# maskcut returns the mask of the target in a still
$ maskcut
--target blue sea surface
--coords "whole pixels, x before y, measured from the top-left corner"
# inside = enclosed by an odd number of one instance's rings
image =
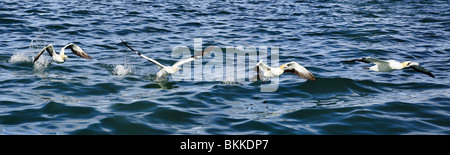
[[[89,1],[56,1],[52,0],[34,1],[19,1],[7,0],[0,3],[0,134],[160,134],[220,134],[231,135],[242,134],[271,135],[290,134],[294,135],[363,134],[450,134],[450,2],[446,0],[367,0],[359,1],[337,0],[301,0],[255,1],[226,0],[186,1],[182,0],[158,1],[142,1],[134,0],[112,1],[103,0]],[[170,56],[177,47],[188,47],[193,54],[195,38],[202,38],[202,47],[217,46],[225,51],[227,47],[279,46],[279,64],[296,61],[315,75],[317,82],[302,79],[293,74],[282,75],[279,79],[278,89],[274,92],[261,92],[262,82],[221,80],[215,81],[189,80],[177,81],[170,78],[164,82],[154,82],[157,66],[140,57],[121,43],[121,38],[137,51],[166,65],[174,64],[179,58]],[[434,78],[410,69],[387,72],[375,72],[364,69],[372,64],[340,62],[363,57],[417,62],[434,74]],[[34,64],[33,59],[42,48],[52,43],[56,51],[71,42],[83,48],[93,59],[89,60],[83,59],[66,50],[69,60],[62,64],[50,63],[51,57],[46,53]],[[247,64],[246,72],[254,72],[251,68],[256,64]]]

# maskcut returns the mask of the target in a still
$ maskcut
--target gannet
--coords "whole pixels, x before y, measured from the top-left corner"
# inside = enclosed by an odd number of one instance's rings
[[[364,67],[364,69],[368,69],[373,71],[382,72],[389,72],[395,70],[400,70],[406,68],[410,68],[414,69],[414,70],[428,75],[431,77],[435,78],[435,77],[431,72],[424,68],[418,65],[420,64],[416,62],[406,61],[402,63],[399,62],[394,60],[382,60],[369,57],[365,57],[367,58],[363,58],[351,60],[348,62],[354,62],[356,61],[368,63],[373,63],[376,65],[369,67]]]
[[[281,76],[284,73],[292,73],[302,78],[313,81],[317,81],[313,74],[311,73],[305,68],[296,62],[289,62],[284,64],[279,67],[270,67],[263,63],[263,60],[260,60],[257,64],[255,68],[257,72],[258,76],[261,81],[267,81],[263,79],[266,78],[268,81],[268,79]],[[260,74],[260,69],[264,73]]]
[[[213,46],[207,48],[201,52],[194,55],[186,59],[183,59],[175,63],[171,66],[165,66],[153,59],[147,57],[138,52],[129,46],[121,39],[122,43],[127,47],[136,53],[140,56],[157,65],[160,70],[156,75],[156,77],[155,81],[160,81],[160,79],[165,77],[166,75],[175,73],[181,69],[179,66],[180,66],[195,59],[199,58],[208,53],[215,47],[211,47]]]
[[[69,59],[67,55],[64,54],[64,50],[68,47],[72,50],[73,53],[83,58],[88,59],[92,59],[92,57],[91,57],[86,53],[78,46],[72,43],[69,44],[65,46],[61,49],[59,54],[56,53],[54,49],[52,44],[50,44],[42,49],[35,58],[33,62],[33,63],[37,61],[42,54],[46,51],[52,56],[52,62],[54,61],[58,63],[63,63],[67,60]]]

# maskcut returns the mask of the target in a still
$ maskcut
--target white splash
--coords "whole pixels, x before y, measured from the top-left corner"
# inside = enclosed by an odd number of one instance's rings
[[[17,49],[11,57],[10,56],[9,62],[12,63],[32,63],[33,65],[33,69],[36,70],[41,71],[46,68],[49,64],[50,61],[48,59],[50,58],[47,56],[41,56],[41,59],[40,59],[33,63],[34,58],[42,47],[45,47],[47,44],[47,42],[41,38],[43,38],[43,31],[42,33],[40,29],[36,38],[32,39],[28,48],[28,49],[25,48],[21,49]]]
[[[26,52],[19,52],[14,54],[13,54],[10,59],[9,62],[12,63],[21,63],[32,62],[31,57],[28,57],[26,54]]]
[[[41,58],[39,59],[35,62],[33,64],[33,68],[36,70],[42,70],[48,67],[50,61],[46,61],[48,60],[45,58]],[[34,59],[34,58],[33,56],[31,61],[35,60]]]
[[[133,63],[129,62],[129,59],[128,61],[126,56],[122,58],[124,59],[122,60],[117,60],[118,62],[123,61],[123,64],[115,64],[109,65],[113,67],[114,67],[111,72],[112,72],[113,75],[123,76],[132,74],[136,74],[136,69]]]
[[[116,75],[123,76],[131,73],[132,69],[133,68],[129,65],[123,66],[125,65],[116,65],[113,71],[112,71],[114,75]]]

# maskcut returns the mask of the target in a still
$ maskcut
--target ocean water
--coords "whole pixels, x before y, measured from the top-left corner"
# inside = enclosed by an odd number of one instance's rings
[[[18,1],[0,1],[0,134],[219,134],[254,134],[259,135],[302,134],[450,134],[450,2],[446,0],[368,0],[358,1],[336,0],[236,1],[232,0],[212,1],[137,1],[133,0],[115,1]],[[164,64],[171,64],[180,59],[171,57],[172,51],[178,47],[187,47],[193,54],[195,38],[202,38],[202,47],[217,46],[224,50],[229,46],[236,47],[279,46],[279,64],[295,61],[304,66],[316,76],[317,82],[307,81],[292,74],[283,75],[279,79],[278,89],[274,92],[260,92],[262,82],[224,80],[210,81],[177,81],[171,78],[162,82],[153,81],[159,68],[129,50],[120,42],[121,38],[137,51]],[[369,57],[418,62],[434,74],[435,78],[407,69],[384,73],[365,70],[371,64],[339,62],[363,57]],[[83,59],[66,50],[69,60],[63,64],[51,63],[47,52],[35,63],[31,62],[40,49],[51,43],[58,53],[61,47],[72,42],[83,48],[93,59],[89,60]]]

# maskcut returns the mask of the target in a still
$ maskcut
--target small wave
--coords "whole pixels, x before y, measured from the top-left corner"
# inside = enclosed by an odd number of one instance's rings
[[[178,26],[183,26],[194,27],[198,27],[202,26],[202,24],[197,22],[189,22],[185,23],[177,25]]]

